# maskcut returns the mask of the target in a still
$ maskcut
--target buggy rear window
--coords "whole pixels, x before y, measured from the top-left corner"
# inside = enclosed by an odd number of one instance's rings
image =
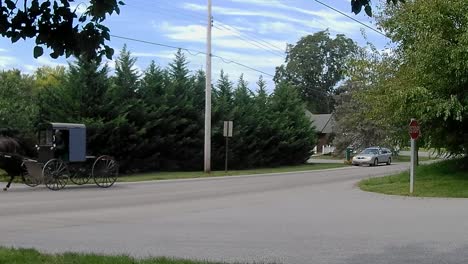
[[[43,130],[39,132],[39,144],[42,145],[52,145],[53,143],[53,135],[52,130],[48,130]]]

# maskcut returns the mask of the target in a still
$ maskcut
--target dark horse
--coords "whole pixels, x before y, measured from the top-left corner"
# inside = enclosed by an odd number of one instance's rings
[[[22,166],[24,151],[20,143],[16,139],[9,137],[4,137],[0,136],[0,169],[2,169],[7,173],[10,178],[4,190],[6,191],[10,186],[15,176],[21,176],[23,171]]]

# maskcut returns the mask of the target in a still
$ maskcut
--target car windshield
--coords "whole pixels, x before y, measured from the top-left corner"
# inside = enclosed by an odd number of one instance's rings
[[[376,149],[366,149],[360,154],[371,154],[376,155],[378,154],[378,150]]]

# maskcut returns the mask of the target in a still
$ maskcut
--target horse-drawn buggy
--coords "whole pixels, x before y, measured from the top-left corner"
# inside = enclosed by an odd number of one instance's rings
[[[82,124],[56,123],[48,123],[39,127],[38,138],[38,144],[35,146],[37,151],[38,156],[37,160],[24,157],[16,151],[12,151],[12,148],[5,150],[0,150],[0,168],[3,168],[10,176],[10,180],[4,190],[6,191],[10,186],[15,176],[19,176],[26,185],[33,187],[43,184],[48,188],[52,190],[59,190],[65,187],[69,180],[76,185],[82,185],[88,183],[92,178],[96,185],[103,188],[107,188],[113,185],[117,179],[118,173],[118,164],[112,156],[105,155],[97,157],[95,156],[87,156],[86,151],[86,127]]]

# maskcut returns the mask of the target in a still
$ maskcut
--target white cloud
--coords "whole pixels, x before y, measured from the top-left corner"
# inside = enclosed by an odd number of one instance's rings
[[[130,54],[134,57],[149,57],[149,58],[153,57],[157,58],[159,57],[166,56],[160,52],[155,52],[157,53],[151,52],[133,52]]]
[[[163,22],[158,25],[153,24],[153,26],[166,33],[166,36],[174,40],[190,40],[194,42],[206,42],[206,27],[201,25],[194,24],[190,25],[180,26],[174,25],[167,22]],[[218,28],[213,28],[212,33],[214,38],[216,37],[221,38],[229,36],[233,36],[236,34],[230,31],[217,29]]]
[[[284,58],[277,56],[265,54],[266,55],[257,55],[253,56],[249,54],[241,54],[233,52],[227,51],[221,51],[216,54],[217,55],[227,59],[231,59],[246,65],[250,67],[262,69],[266,71],[273,69],[277,66],[281,65],[284,61]],[[274,74],[270,71],[269,73]]]
[[[0,56],[0,68],[11,68],[18,65],[19,63],[18,59],[16,57],[8,56]]]
[[[289,23],[282,22],[276,21],[272,21],[274,22],[263,22],[259,23],[258,28],[259,32],[262,34],[278,33],[282,33],[286,31],[289,31],[293,29],[293,25]]]
[[[65,67],[69,66],[65,63],[61,63],[43,56],[44,57],[38,57],[40,58],[36,59],[37,64],[42,65],[53,67],[61,66]]]
[[[289,13],[271,11],[234,8],[229,8],[218,6],[213,6],[213,13],[218,14],[232,16],[261,17],[271,19],[284,21],[297,24],[303,27],[316,30],[322,30],[326,28],[330,28],[330,30],[342,33],[359,33],[360,26],[354,22],[349,21],[337,13],[330,10],[320,10],[316,11],[303,9],[287,5],[276,1],[273,5],[275,7],[280,8],[284,11],[292,11],[304,15],[310,16],[310,18],[300,18]],[[182,7],[193,11],[206,12],[206,6],[192,3],[185,3]],[[273,6],[266,1],[257,0],[257,4]],[[250,1],[244,0],[238,0],[246,3],[250,3]]]
[[[285,5],[279,0],[230,0],[231,2],[242,3],[246,3],[250,4],[267,6],[274,7],[282,7]]]
[[[272,49],[271,47],[267,48],[266,44],[258,41],[258,37],[253,41],[251,37],[244,36],[233,30],[229,31],[220,27],[218,28],[213,28],[212,34],[212,40],[213,46],[224,49],[228,48],[233,49],[252,49],[259,50]],[[162,31],[165,35],[167,37],[172,40],[179,41],[199,43],[206,43],[206,27],[199,25],[189,25],[183,26],[173,25],[167,22],[163,22],[158,25],[154,25],[157,29]],[[267,39],[261,40],[268,43],[283,50],[286,46],[286,41]]]
[[[80,16],[87,11],[88,5],[84,2],[79,2],[81,3],[76,3],[70,4],[70,8],[73,12],[74,10],[78,16]]]

